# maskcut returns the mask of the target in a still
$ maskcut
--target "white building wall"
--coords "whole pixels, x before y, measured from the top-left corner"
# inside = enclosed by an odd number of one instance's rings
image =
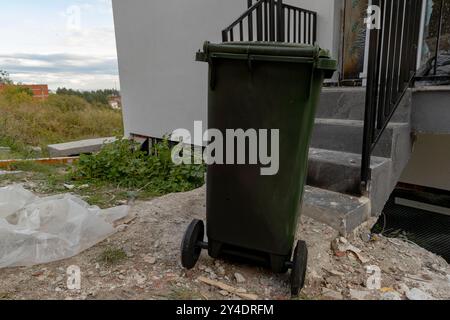
[[[450,191],[450,135],[418,134],[411,160],[402,175],[401,182],[445,190]]]
[[[204,41],[221,42],[221,31],[246,10],[246,0],[238,0],[113,0],[113,4],[118,53],[125,131],[127,135],[132,134],[160,138],[178,128],[193,130],[193,122],[200,119],[206,123],[207,97],[207,64],[195,62],[195,52],[201,49]],[[339,21],[340,13],[339,6],[342,0],[286,0],[287,3],[318,12],[318,42],[321,47],[330,49],[336,59],[339,51]]]

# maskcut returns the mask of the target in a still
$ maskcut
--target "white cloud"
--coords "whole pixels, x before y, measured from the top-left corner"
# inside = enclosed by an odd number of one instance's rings
[[[41,73],[37,74],[33,73],[30,74],[26,73],[16,73],[11,75],[15,81],[22,83],[29,83],[29,79],[33,79],[33,83],[38,84],[48,84],[51,90],[55,90],[59,87],[63,87],[72,88],[78,90],[91,90],[113,88],[120,88],[118,76],[101,74],[93,75],[95,74],[75,73]]]
[[[81,28],[77,29],[70,28],[67,22],[69,12],[55,8],[55,12],[50,9],[46,11],[47,19],[33,14],[33,9],[23,14],[23,23],[2,23],[0,14],[0,26],[2,30],[2,42],[0,42],[0,68],[9,72],[13,80],[25,83],[48,83],[52,90],[62,86],[85,90],[101,88],[111,88],[118,84],[118,74],[116,45],[112,14],[111,0],[73,0],[72,5],[80,7]],[[4,13],[6,18],[8,13]]]

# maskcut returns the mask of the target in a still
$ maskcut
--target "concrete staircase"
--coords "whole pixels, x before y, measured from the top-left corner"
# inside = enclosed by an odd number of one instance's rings
[[[344,235],[352,231],[372,216],[380,215],[399,179],[403,170],[408,162],[412,151],[411,124],[411,92],[407,92],[391,122],[380,140],[371,160],[372,179],[367,197],[359,196],[361,157],[363,136],[365,99],[365,88],[334,88],[324,90],[317,112],[315,129],[312,140],[309,158],[308,185],[306,189],[304,203],[304,214],[329,225]]]

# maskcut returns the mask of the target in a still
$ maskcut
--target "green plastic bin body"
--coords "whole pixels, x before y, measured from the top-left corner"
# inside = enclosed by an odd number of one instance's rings
[[[331,77],[336,68],[336,62],[318,47],[272,43],[249,43],[215,44],[205,43],[204,53],[198,53],[197,60],[209,62],[208,128],[220,130],[226,138],[226,129],[268,129],[279,129],[279,172],[270,176],[261,176],[262,165],[238,165],[216,164],[208,166],[207,183],[207,232],[210,255],[215,258],[225,257],[249,260],[268,267],[277,273],[286,271],[286,263],[290,260],[302,204],[303,192],[307,177],[308,155],[316,108],[324,78]]]

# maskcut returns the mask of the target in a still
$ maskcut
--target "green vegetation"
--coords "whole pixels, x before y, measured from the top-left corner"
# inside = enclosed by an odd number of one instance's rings
[[[70,192],[77,194],[91,204],[104,208],[126,203],[131,200],[138,199],[148,199],[169,193],[189,191],[202,186],[204,183],[205,165],[174,165],[171,159],[171,151],[167,140],[155,145],[150,155],[138,150],[133,142],[126,140],[120,140],[112,144],[106,145],[98,154],[90,155],[83,155],[77,163],[72,166],[58,166],[41,164],[30,161],[18,163],[10,166],[11,170],[22,171],[18,174],[0,176],[0,186],[12,183],[24,183],[33,185],[32,190],[40,194],[56,194]]]
[[[13,183],[32,183],[34,191],[37,191],[42,194],[55,194],[67,192],[67,190],[63,185],[69,181],[68,172],[68,167],[60,165],[59,166],[53,165],[53,166],[41,164],[30,161],[28,162],[23,162],[14,164],[9,167],[10,170],[15,170],[23,172],[19,174],[3,175],[0,176],[0,186],[7,185]]]
[[[136,145],[132,142],[128,140],[120,140],[112,144],[105,146],[99,154],[91,155],[82,155],[79,161],[72,172],[72,178],[76,181],[82,181],[83,183],[100,182],[110,183],[122,188],[135,189],[157,195],[168,193],[188,191],[203,185],[204,179],[205,169],[203,165],[185,165],[177,166],[173,164],[171,157],[171,150],[167,141],[155,144],[150,155],[136,149]]]
[[[134,199],[147,199],[168,193],[188,191],[203,185],[205,169],[204,165],[174,165],[171,158],[171,149],[167,140],[153,146],[150,154],[140,151],[133,142],[126,140],[118,140],[117,142],[106,146],[98,154],[81,156],[78,162],[72,166],[53,166],[40,164],[30,161],[11,165],[8,169],[20,171],[19,174],[0,175],[0,186],[15,183],[25,183],[33,191],[40,194],[54,194],[72,192],[82,197],[89,203],[103,208],[122,204]],[[104,104],[106,98],[111,94],[117,94],[115,90],[102,90],[86,93],[65,89],[58,90],[58,94],[51,94],[47,100],[36,100],[29,90],[11,84],[8,74],[0,72],[1,83],[9,84],[0,91],[0,146],[8,147],[12,150],[0,153],[0,159],[29,159],[46,156],[46,146],[50,144],[98,137],[123,136],[121,112],[113,110]]]
[[[102,105],[108,105],[108,98],[111,96],[116,96],[120,95],[120,91],[113,89],[100,90],[92,91],[81,91],[63,88],[58,88],[56,92],[57,95],[75,96],[79,97],[83,99],[89,103],[95,105],[99,104]]]
[[[0,146],[10,147],[14,156],[28,158],[33,156],[30,147],[41,147],[45,153],[47,144],[59,143],[76,140],[92,138],[123,135],[122,118],[121,112],[113,110],[104,105],[97,104],[93,105],[80,97],[69,95],[52,95],[46,100],[35,100],[28,90],[15,86],[8,86],[0,92]]]
[[[107,183],[95,181],[89,184],[77,183],[71,180],[70,172],[72,168],[71,166],[59,165],[60,166],[40,164],[31,161],[11,165],[8,169],[21,171],[20,173],[5,175],[0,175],[0,187],[16,183],[23,183],[34,192],[45,195],[59,194],[70,192],[76,194],[92,205],[96,205],[102,208],[107,208],[125,203],[132,199],[148,199],[153,197],[144,191],[138,192],[122,188],[118,188],[115,186]],[[67,186],[74,187],[68,190]]]
[[[127,256],[124,250],[120,248],[108,247],[110,248],[107,248],[100,254],[99,261],[107,265],[113,265],[127,259]]]
[[[1,93],[5,101],[9,104],[15,105],[25,103],[31,103],[33,100],[33,93],[31,89],[23,87],[10,85],[7,85],[2,91]]]

